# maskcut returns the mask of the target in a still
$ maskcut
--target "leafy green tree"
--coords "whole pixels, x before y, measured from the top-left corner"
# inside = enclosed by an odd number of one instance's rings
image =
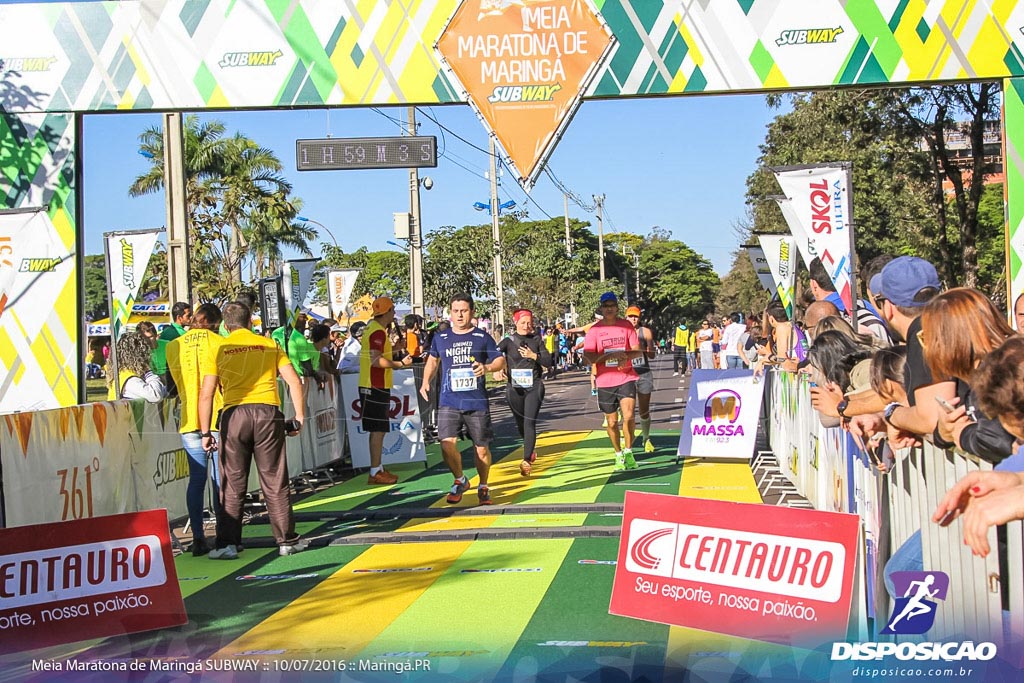
[[[407,255],[393,251],[368,251],[366,247],[361,247],[353,253],[346,253],[341,249],[332,245],[323,247],[323,258],[318,264],[314,280],[314,303],[324,304],[328,301],[327,282],[327,272],[333,269],[346,268],[360,268],[360,274],[354,285],[350,300],[354,301],[367,294],[375,297],[385,295],[391,296],[396,302],[408,303],[410,299],[409,290],[409,259]]]
[[[83,273],[84,281],[84,305],[85,313],[91,320],[98,320],[109,316],[108,303],[108,292],[105,259],[103,254],[94,254],[85,256]]]
[[[681,241],[661,238],[648,239],[640,255],[640,264],[642,288],[640,302],[645,318],[655,330],[663,332],[671,329],[679,322],[695,320],[714,310],[716,297],[721,285],[710,261],[697,253]]]

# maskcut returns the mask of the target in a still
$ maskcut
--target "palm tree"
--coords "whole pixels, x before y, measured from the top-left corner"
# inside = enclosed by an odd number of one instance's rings
[[[272,270],[274,265],[282,260],[281,246],[289,246],[308,256],[313,256],[308,242],[317,237],[317,232],[306,223],[293,220],[301,208],[301,200],[288,201],[284,194],[274,194],[267,198],[248,214],[245,224],[242,228],[242,236],[249,252],[253,259],[253,273],[255,277],[262,277]]]
[[[247,229],[259,245],[261,255],[259,269],[263,269],[265,260],[281,253],[275,239],[308,253],[308,230],[299,226],[289,227],[297,212],[294,199],[288,199],[293,186],[281,175],[283,165],[273,152],[239,133],[225,138],[225,125],[218,121],[201,122],[196,115],[188,115],[184,121],[186,193],[188,211],[191,265],[194,289],[202,300],[220,300],[233,296],[242,286],[241,264],[251,247],[240,239]],[[140,134],[140,152],[153,162],[147,172],[137,177],[128,190],[134,197],[163,190],[163,133],[161,127],[152,127]]]

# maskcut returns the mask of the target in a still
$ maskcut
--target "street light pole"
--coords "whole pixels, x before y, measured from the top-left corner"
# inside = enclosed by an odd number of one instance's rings
[[[340,250],[340,246],[338,245],[337,241],[330,230],[323,224],[318,221],[310,219],[301,215],[297,215],[296,219],[305,223],[311,223],[318,226],[324,230],[328,235],[331,239],[335,247]]]
[[[605,273],[605,255],[603,241],[603,205],[606,195],[602,194],[593,196],[597,210],[599,236],[599,265],[600,281],[604,282],[606,278]]]
[[[499,216],[500,210],[497,186],[497,158],[494,138],[493,134],[490,138],[491,170],[490,184],[491,192],[491,209],[494,264],[494,277],[497,309],[496,316],[496,323],[504,328],[504,300],[503,291],[500,231]]]
[[[570,220],[568,214],[569,198],[568,193],[563,192],[564,206],[565,233],[567,257],[571,260],[572,256],[572,241],[570,227]],[[573,301],[570,302],[570,318],[572,327],[577,325],[575,305]]]
[[[410,303],[413,314],[424,316],[422,256],[422,236],[420,214],[420,181],[417,167],[409,168],[410,209],[409,251],[410,255]],[[410,137],[416,135],[415,106],[408,106],[408,129]]]

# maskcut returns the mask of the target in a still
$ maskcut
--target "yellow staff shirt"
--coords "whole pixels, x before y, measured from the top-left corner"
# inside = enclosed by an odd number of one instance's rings
[[[239,405],[264,404],[280,407],[277,377],[279,369],[290,364],[282,349],[272,340],[257,335],[246,329],[233,330],[222,342],[215,355],[210,374],[219,376],[223,395],[223,409]]]
[[[206,375],[216,375],[213,367],[216,353],[225,340],[216,333],[205,329],[191,329],[183,335],[170,341],[166,347],[166,356],[168,369],[178,390],[180,401],[180,433],[186,433],[200,430],[198,415],[198,401],[203,379]],[[219,387],[214,396],[212,425],[216,425],[220,410],[223,404],[223,396]]]

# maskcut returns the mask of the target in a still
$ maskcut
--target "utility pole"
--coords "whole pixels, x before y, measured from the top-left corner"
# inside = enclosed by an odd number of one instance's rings
[[[571,261],[572,253],[572,241],[570,227],[570,220],[568,214],[569,197],[567,193],[563,192],[564,204],[565,234],[567,256]],[[570,304],[570,315],[571,325],[576,327],[577,323],[575,305],[573,301]]]
[[[494,280],[495,284],[497,312],[495,317],[496,323],[504,328],[504,300],[503,291],[500,230],[499,217],[500,209],[498,195],[497,170],[497,157],[494,136],[490,135],[490,144],[491,163],[490,176],[492,231],[494,262]]]
[[[599,249],[600,281],[604,282],[606,278],[605,273],[605,256],[603,242],[603,205],[606,195],[602,194],[593,196],[597,209],[598,225]]]
[[[173,303],[180,301],[192,304],[190,270],[188,232],[188,218],[185,191],[184,148],[184,136],[181,112],[163,114],[163,157],[167,231],[168,286],[169,301]]]
[[[410,227],[408,240],[410,257],[410,303],[413,314],[424,316],[422,256],[422,236],[420,214],[420,198],[418,169],[414,167],[409,169],[410,205]],[[410,137],[416,135],[415,106],[408,106],[408,128]]]

